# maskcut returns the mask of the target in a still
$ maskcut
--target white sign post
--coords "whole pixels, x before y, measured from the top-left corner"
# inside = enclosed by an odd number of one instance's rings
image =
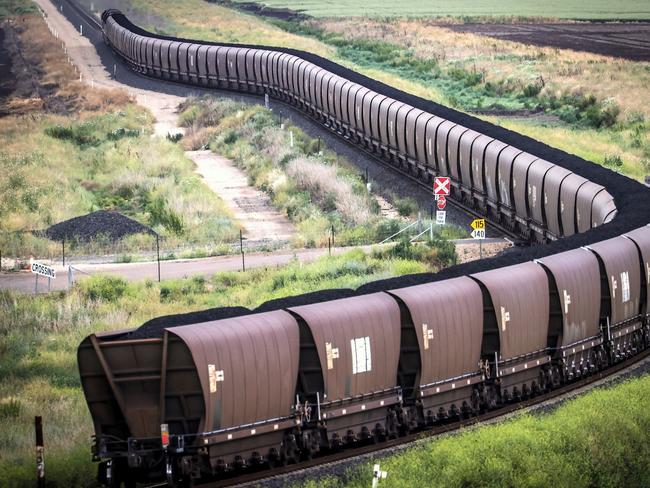
[[[480,259],[482,259],[482,240],[486,238],[486,228],[485,219],[475,219],[471,224],[472,229],[471,236],[474,239],[479,239],[479,245]]]
[[[35,274],[35,293],[38,293],[38,280],[39,274],[48,278],[48,291],[52,290],[51,289],[51,280],[56,278],[56,273],[54,268],[32,261],[30,268],[32,273]]]
[[[375,464],[373,467],[373,471],[372,488],[377,488],[379,483],[380,478],[381,479],[386,479],[388,474],[387,471],[382,471],[379,464]]]

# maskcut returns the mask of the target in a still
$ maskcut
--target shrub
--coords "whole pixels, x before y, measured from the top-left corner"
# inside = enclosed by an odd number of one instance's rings
[[[619,168],[623,166],[623,162],[621,158],[618,154],[611,154],[605,156],[603,163],[606,166],[612,167]]]
[[[407,197],[405,198],[395,198],[394,203],[396,209],[401,216],[407,217],[413,215],[417,212],[418,208],[417,202],[411,197]]]
[[[96,275],[80,282],[80,286],[82,293],[88,300],[95,301],[115,302],[125,295],[128,288],[128,284],[123,278],[111,276],[100,276]]]

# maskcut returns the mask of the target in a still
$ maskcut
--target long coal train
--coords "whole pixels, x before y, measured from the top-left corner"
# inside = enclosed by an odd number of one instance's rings
[[[300,110],[363,149],[426,182],[438,174],[452,177],[453,197],[527,239],[544,243],[488,260],[452,267],[436,274],[420,274],[371,283],[356,290],[333,290],[268,302],[253,311],[237,307],[155,319],[134,330],[89,336],[78,348],[80,377],[96,431],[93,453],[99,464],[99,481],[114,486],[166,479],[172,486],[212,479],[234,469],[291,462],[364,441],[379,441],[455,418],[466,417],[535,395],[594,372],[636,354],[650,345],[650,191],[635,181],[528,138],[389,87],[312,54],[290,49],[218,44],[164,37],[141,30],[116,10],[101,15],[105,41],[135,70],[148,76],[202,86],[274,97]]]

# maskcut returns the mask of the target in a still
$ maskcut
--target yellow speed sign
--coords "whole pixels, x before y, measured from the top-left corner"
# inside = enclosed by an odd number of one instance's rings
[[[481,230],[485,229],[485,219],[476,219],[472,221],[471,225],[472,229],[477,230]]]

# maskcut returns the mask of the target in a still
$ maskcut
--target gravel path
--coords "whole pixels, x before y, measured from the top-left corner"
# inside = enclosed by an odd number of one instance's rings
[[[282,213],[272,206],[270,199],[266,194],[252,187],[248,183],[247,175],[228,159],[206,149],[196,151],[187,151],[186,155],[196,164],[198,173],[202,175],[206,184],[217,194],[233,212],[235,217],[244,227],[247,239],[257,241],[288,241],[295,232],[295,228]]]

